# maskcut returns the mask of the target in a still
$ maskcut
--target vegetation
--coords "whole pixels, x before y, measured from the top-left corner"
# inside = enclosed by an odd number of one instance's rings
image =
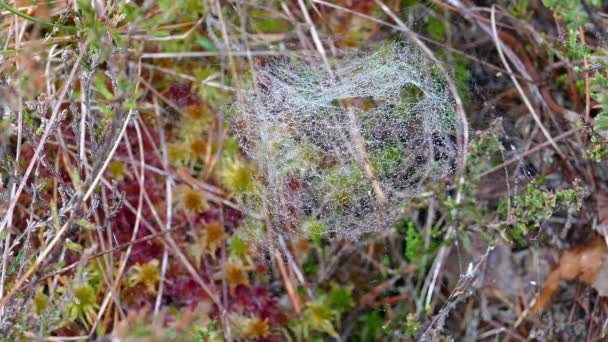
[[[608,222],[608,46],[608,6],[599,0],[402,1],[348,0],[27,1],[0,1],[0,336],[1,340],[237,341],[412,340],[602,340],[608,325],[606,270]]]

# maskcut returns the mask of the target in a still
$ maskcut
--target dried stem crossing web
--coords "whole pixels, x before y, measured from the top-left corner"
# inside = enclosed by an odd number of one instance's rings
[[[267,226],[274,232],[289,236],[299,236],[311,234],[332,234],[340,238],[358,238],[362,233],[378,231],[393,225],[400,216],[400,208],[410,199],[418,194],[430,183],[450,175],[453,171],[457,148],[455,141],[457,123],[453,100],[439,71],[420,51],[409,45],[400,43],[380,48],[376,52],[347,51],[330,61],[331,74],[320,60],[306,60],[299,58],[276,60],[255,69],[255,83],[242,91],[236,104],[237,128],[242,147],[248,156],[258,163],[259,173],[256,191],[240,198],[245,206],[265,213]]]

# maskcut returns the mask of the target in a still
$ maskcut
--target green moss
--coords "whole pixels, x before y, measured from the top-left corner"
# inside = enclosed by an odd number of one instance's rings
[[[48,297],[44,294],[44,290],[43,287],[39,287],[36,292],[36,294],[34,298],[34,308],[37,315],[41,315],[44,313],[48,306]]]
[[[86,284],[75,289],[73,293],[73,298],[68,304],[64,312],[65,318],[72,322],[77,321],[81,322],[86,326],[90,325],[95,317],[96,311],[99,306],[97,302],[97,297],[95,289],[90,284]]]
[[[416,228],[413,222],[407,222],[407,231],[405,240],[406,242],[405,255],[408,261],[415,263],[420,259],[424,250],[424,241],[420,233]]]
[[[427,18],[426,27],[427,31],[432,39],[440,42],[444,42],[447,38],[447,26],[443,20],[432,16]]]
[[[289,23],[283,19],[277,18],[265,18],[259,19],[254,21],[254,25],[257,30],[263,33],[276,33],[285,32],[289,27]]]

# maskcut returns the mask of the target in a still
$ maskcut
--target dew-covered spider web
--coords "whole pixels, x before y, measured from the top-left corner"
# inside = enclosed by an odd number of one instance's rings
[[[457,125],[453,99],[441,74],[422,52],[407,44],[397,43],[371,52],[344,51],[326,64],[319,60],[292,57],[271,61],[254,69],[254,82],[242,91],[235,106],[237,131],[244,151],[259,167],[256,192],[242,198],[242,204],[252,210],[265,213],[266,225],[274,232],[289,237],[323,233],[342,238],[356,239],[363,233],[384,230],[397,222],[405,204],[429,185],[452,174],[457,153],[456,138]]]

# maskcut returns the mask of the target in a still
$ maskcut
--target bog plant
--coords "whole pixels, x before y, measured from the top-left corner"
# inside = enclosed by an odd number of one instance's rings
[[[510,180],[499,178],[503,183],[516,181],[512,188],[507,186],[508,193],[498,199],[497,203],[490,206],[487,200],[480,200],[479,191],[483,177],[494,178],[496,174],[485,174],[485,171],[501,164],[505,161],[506,150],[501,139],[505,134],[500,119],[491,124],[487,130],[478,134],[470,144],[467,164],[464,175],[466,181],[459,185],[458,190],[462,195],[462,199],[459,204],[451,197],[444,194],[443,203],[446,207],[449,214],[447,218],[449,223],[457,226],[462,231],[479,231],[487,238],[496,233],[506,241],[511,243],[515,242],[522,246],[528,243],[527,237],[534,236],[538,234],[543,223],[549,219],[558,211],[567,209],[576,211],[580,209],[585,195],[584,190],[577,182],[571,188],[562,187],[555,189],[550,189],[543,185],[545,180],[542,176],[536,179],[520,170],[526,166],[520,165],[514,170],[509,171],[506,165],[503,170],[497,172],[512,172],[509,176]],[[528,183],[520,186],[520,182]]]
[[[383,47],[373,52],[347,51],[326,62],[295,57],[272,61],[256,69],[253,83],[241,93],[235,107],[237,128],[244,151],[258,166],[257,188],[240,197],[244,205],[265,215],[267,228],[278,234],[290,236],[308,236],[305,222],[313,221],[323,228],[322,234],[333,234],[341,238],[357,238],[363,233],[383,230],[395,224],[400,216],[400,204],[423,191],[427,184],[452,174],[457,148],[455,141],[457,123],[453,108],[454,102],[436,67],[417,49],[407,44],[399,43]]]

